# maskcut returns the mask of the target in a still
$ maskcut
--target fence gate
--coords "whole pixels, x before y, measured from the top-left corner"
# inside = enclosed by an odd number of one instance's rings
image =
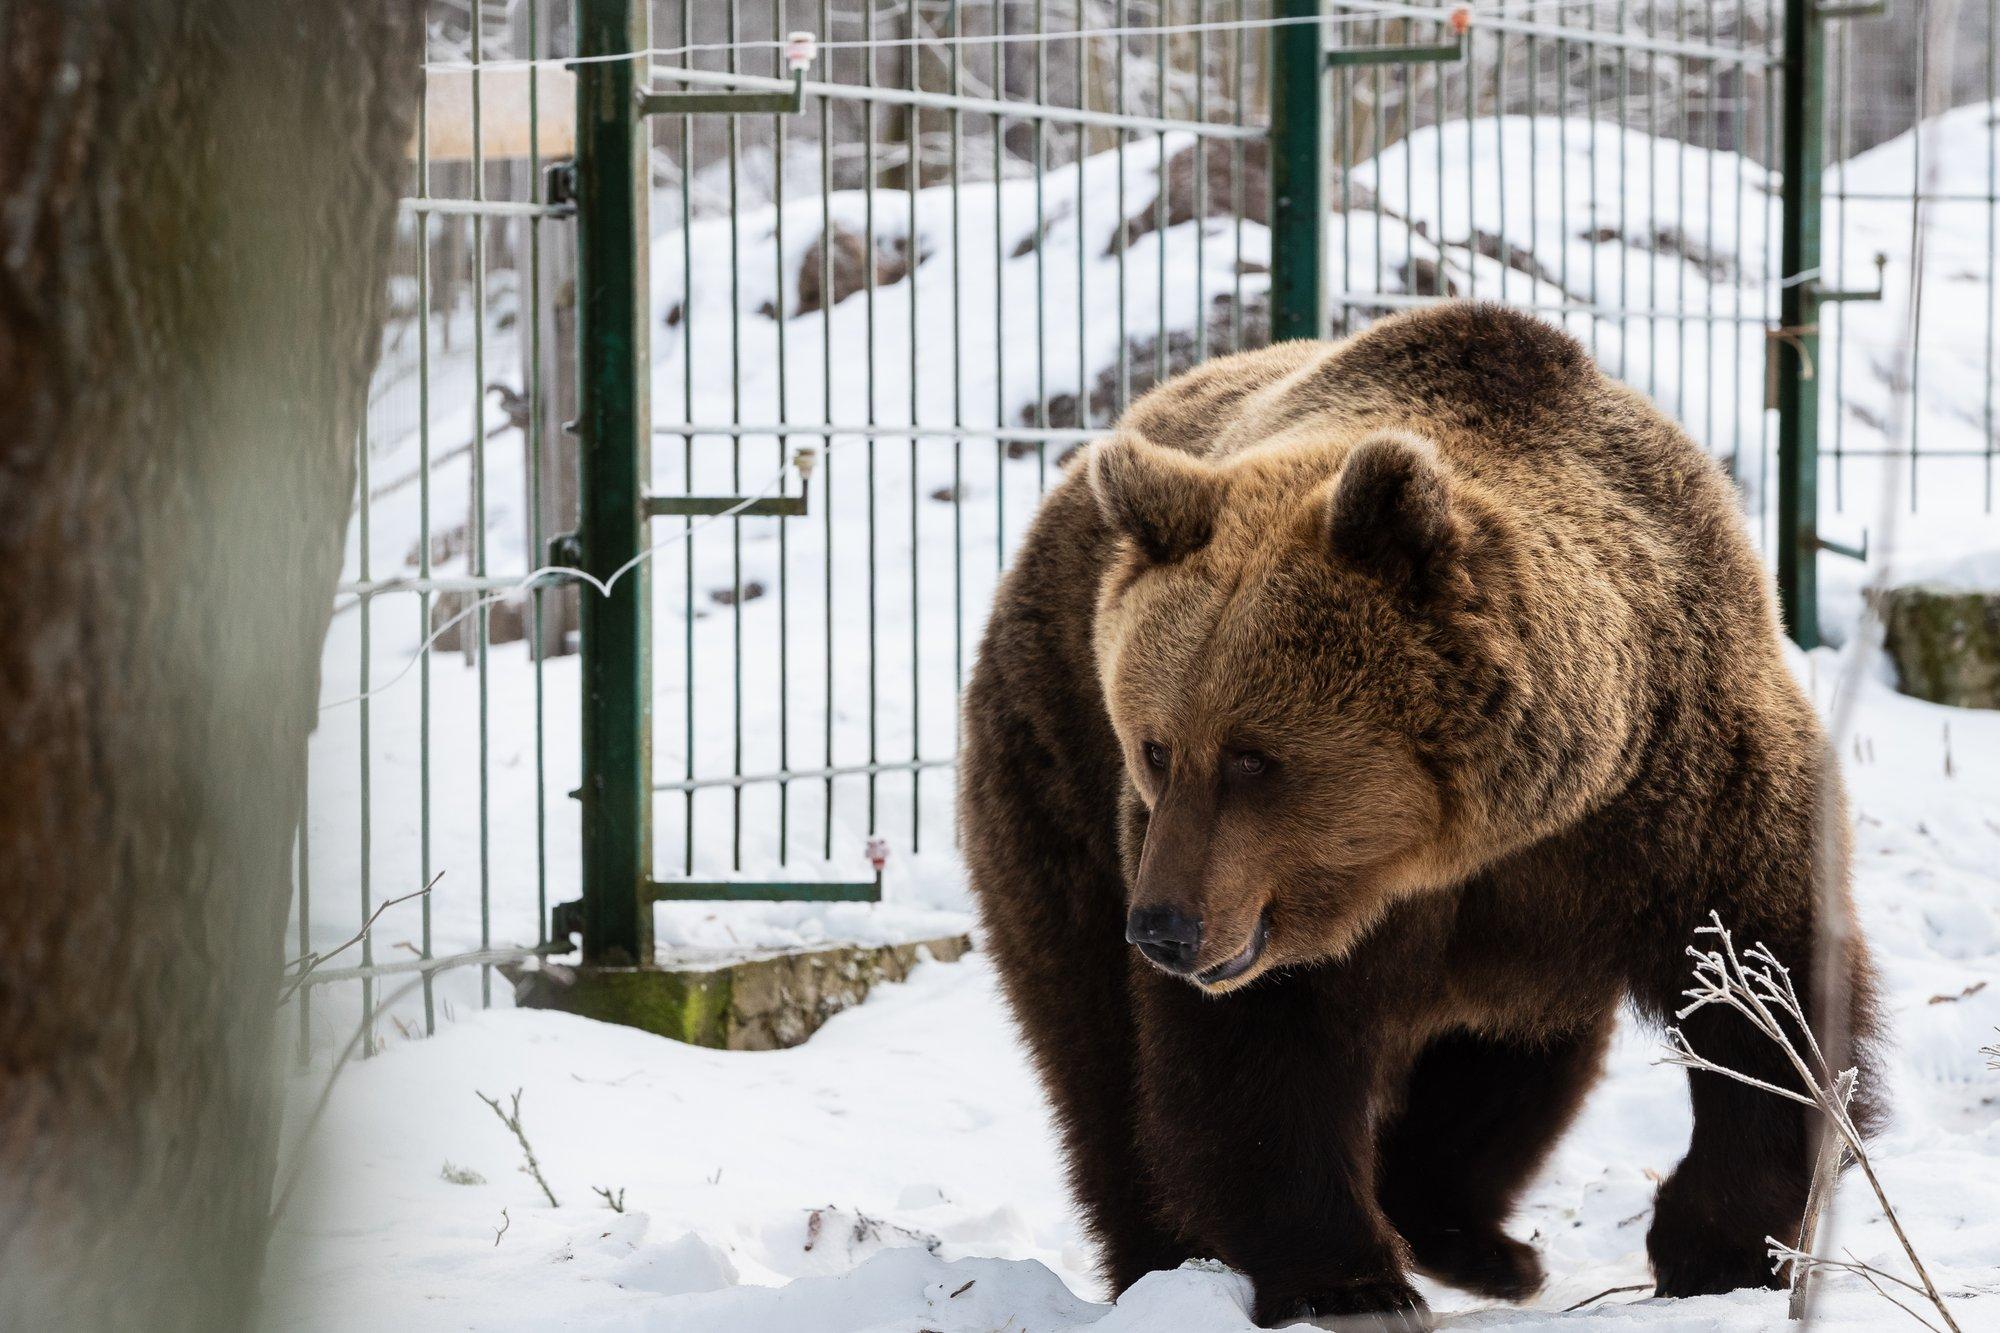
[[[837,18],[824,5],[684,4],[656,14],[650,41],[636,0],[580,0],[577,164],[583,455],[582,566],[601,581],[660,546],[584,612],[584,902],[556,924],[581,927],[587,962],[650,958],[652,905],[712,900],[876,900],[883,870],[950,853],[957,694],[998,572],[1068,451],[1102,431],[1135,392],[1207,355],[1265,342],[1270,318],[1266,89],[1302,75],[1272,68],[1267,15],[1236,0],[1174,4],[875,6]],[[820,36],[810,72],[788,67],[785,35],[796,27]],[[1313,208],[1279,164],[1279,210]],[[651,47],[651,62],[593,59]],[[672,246],[647,258],[649,232]]]
[[[923,910],[929,885],[950,882],[958,690],[1000,569],[1069,451],[1103,431],[1135,393],[1200,359],[1285,337],[1345,334],[1388,312],[1459,297],[1506,301],[1559,321],[1727,463],[1801,642],[1817,637],[1817,577],[1851,600],[1873,496],[1894,476],[1924,525],[1990,543],[1999,431],[1994,268],[2000,267],[2000,0],[1957,0],[1979,40],[1914,42],[1906,17],[1811,0],[1428,5],[1389,0],[774,0],[438,0],[426,44],[430,86],[400,230],[395,303],[362,443],[356,529],[324,660],[327,684],[299,848],[298,952],[354,943],[355,953],[308,976],[298,1009],[304,1048],[315,987],[358,982],[366,1031],[384,978],[422,987],[424,1026],[464,991],[431,978],[472,963],[488,1002],[492,967],[583,940],[590,962],[649,961],[656,910],[677,941],[728,935],[707,901],[874,900],[894,881],[894,914]],[[1853,304],[1907,289],[1913,207],[1933,219],[1934,250],[1914,381],[1888,312]],[[1956,108],[1920,138],[1882,89],[1924,84],[1951,53]],[[582,567],[608,594],[545,582],[523,600],[520,576],[543,563]],[[360,925],[446,870],[446,881],[384,922],[384,954]],[[581,809],[564,798],[578,707]],[[313,881],[359,884],[358,903],[313,899]],[[808,69],[787,61],[792,30],[819,38]],[[560,657],[571,613],[580,617],[581,673]],[[453,645],[465,653],[466,677],[433,684]],[[578,879],[583,899],[549,909],[549,886]]]

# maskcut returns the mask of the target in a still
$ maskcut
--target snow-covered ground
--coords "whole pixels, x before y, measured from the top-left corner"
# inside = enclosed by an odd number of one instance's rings
[[[1241,1280],[1210,1270],[1156,1275],[1108,1310],[1066,1201],[1040,1095],[1003,1015],[990,966],[978,953],[883,990],[793,1052],[725,1055],[511,1005],[505,984],[471,969],[439,978],[436,1037],[425,1040],[414,995],[382,1024],[382,1054],[343,1073],[284,1224],[271,1282],[273,1323],[288,1327],[547,1326],[719,1329],[1233,1329],[1247,1324]],[[989,436],[1116,369],[1122,340],[1188,332],[1220,293],[1261,299],[1269,238],[1258,224],[1188,223],[1107,253],[1121,219],[1148,208],[1173,137],[1048,176],[1038,246],[1033,181],[875,195],[873,228],[886,245],[916,235],[916,273],[821,311],[773,319],[823,221],[819,196],[654,236],[656,420],[975,425],[989,438],[836,437],[813,475],[810,519],[718,524],[653,561],[656,779],[951,758],[955,702],[997,572],[1061,449],[1002,449]],[[1544,306],[1736,468],[1759,541],[1768,539],[1771,420],[1762,412],[1763,318],[1775,273],[1767,176],[1743,160],[1582,121],[1513,118],[1426,130],[1351,176],[1384,204],[1329,221],[1334,282],[1347,291],[1427,293],[1408,273],[1441,267],[1459,292]],[[412,595],[336,615],[324,660],[325,699],[380,692],[325,711],[313,743],[308,848],[313,946],[338,944],[356,929],[363,867],[377,903],[421,881],[426,741],[434,951],[535,941],[543,905],[577,896],[577,662],[556,658],[537,673],[518,643],[494,648],[483,671],[431,654],[428,727],[413,656],[424,633]],[[2000,716],[1936,708],[1895,696],[1875,665],[1844,757],[1855,802],[1857,889],[1892,1001],[1896,1121],[1877,1153],[1886,1182],[1968,1328],[2000,1326],[2000,1082],[1976,1052],[2000,1024]],[[2000,567],[2000,523],[1988,512],[1992,243],[1984,209],[1941,204],[1934,216],[1915,413],[1925,448],[1969,451],[1920,464],[1850,456],[1893,446],[1894,314],[1910,273],[1907,206],[1859,202],[1828,212],[1828,258],[1846,287],[1872,284],[1874,250],[1889,252],[1887,305],[1838,309],[1821,352],[1829,438],[1851,455],[1821,473],[1830,535],[1882,539],[1881,502],[1895,502],[1897,564],[1965,580]],[[716,788],[656,801],[657,873],[856,878],[873,805],[893,848],[882,905],[664,906],[656,919],[666,947],[922,937],[967,928],[970,918],[951,836],[951,772],[793,782],[781,818],[776,784]],[[1455,1327],[1537,1327],[1584,1298],[1641,1281],[1652,1176],[1671,1168],[1687,1133],[1682,1078],[1655,1065],[1656,1034],[1625,1031],[1607,1079],[1523,1211],[1553,1278],[1531,1311],[1480,1311],[1448,1291],[1430,1293]],[[474,432],[478,384],[516,363],[511,293],[496,293],[483,366],[470,353],[468,312],[431,351],[432,531],[442,535],[466,515],[468,460],[445,455]],[[660,439],[653,488],[709,494],[756,492],[787,455],[773,435]],[[1566,1317],[1570,1322],[1686,1330],[1770,1328],[1783,1310],[1770,1294],[1638,1305],[1622,1291]],[[417,468],[415,339],[406,335],[378,378],[369,449],[375,487]],[[524,573],[521,443],[487,400],[487,568]],[[1996,108],[1979,105],[1929,126],[1921,157],[1943,190],[1986,190]],[[419,491],[405,485],[370,507],[366,574],[414,573]],[[360,1008],[357,986],[319,989],[306,1027],[318,1063],[294,1084],[304,1109]],[[560,1209],[517,1173],[514,1142],[473,1094],[515,1090]],[[1844,165],[1849,190],[1907,191],[1919,169],[1908,135]],[[1892,1260],[1894,1245],[1856,1181],[1843,1190],[1840,1237],[1864,1259]],[[1853,1281],[1839,1280],[1826,1310],[1833,1326],[1875,1329],[1902,1317]],[[1829,631],[1851,626],[1863,567],[1822,559]],[[377,925],[376,958],[399,958],[422,937],[411,903]],[[1728,313],[1717,321],[1603,316],[1604,306]],[[858,232],[867,201],[841,193],[824,211]],[[1799,663],[1823,696],[1836,671],[1824,652]],[[468,572],[463,549],[439,552],[439,574]],[[344,578],[364,573],[357,530]],[[622,1215],[590,1192],[626,1190]],[[447,1183],[446,1161],[487,1183]]]
[[[719,1053],[555,1013],[503,1010],[466,1014],[428,1041],[400,1041],[343,1074],[282,1231],[270,1286],[274,1327],[627,1328],[822,1333],[844,1330],[1234,1330],[1248,1327],[1246,1284],[1228,1272],[1184,1270],[1147,1279],[1111,1312],[1089,1271],[1089,1255],[1069,1206],[1041,1095],[1004,1014],[989,961],[977,953],[956,964],[929,963],[786,1053]],[[2000,1085],[1977,1051],[2000,1024],[2000,715],[1923,705],[1868,682],[1849,752],[1860,910],[1881,962],[1895,1047],[1888,1066],[1896,1119],[1874,1152],[1885,1185],[1966,1329],[2000,1328]],[[1515,1223],[1543,1251],[1552,1281],[1529,1308],[1490,1308],[1441,1288],[1429,1292],[1449,1327],[1619,1327],[1686,1330],[1765,1330],[1782,1322],[1784,1296],[1767,1292],[1667,1303],[1622,1291],[1572,1315],[1564,1307],[1647,1277],[1643,1243],[1656,1177],[1673,1167],[1689,1129],[1683,1076],[1659,1064],[1659,1034],[1627,1025],[1605,1078]],[[1839,1244],[1898,1272],[1897,1247],[1858,1176],[1840,1193]],[[1824,1327],[1877,1330],[1904,1319],[1854,1279],[1830,1280]],[[526,1132],[562,1207],[551,1209],[519,1167],[519,1147],[476,1095],[518,1090]],[[1834,653],[1800,661],[1824,700],[1836,675]],[[294,1082],[302,1104],[325,1076],[317,1070]],[[451,1184],[446,1164],[477,1173],[483,1183]],[[622,1215],[592,1192],[623,1191]]]

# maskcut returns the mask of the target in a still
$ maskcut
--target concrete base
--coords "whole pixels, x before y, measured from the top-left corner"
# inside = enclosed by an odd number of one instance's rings
[[[1928,701],[1961,707],[2000,709],[2000,591],[1981,591],[1907,584],[1871,595],[1885,627],[1885,648],[1898,668],[1902,692]]]
[[[969,936],[956,936],[883,946],[837,945],[804,950],[664,960],[652,968],[576,967],[551,962],[533,971],[505,968],[515,985],[517,1003],[623,1024],[697,1045],[729,1050],[768,1050],[800,1045],[834,1014],[863,1000],[877,982],[905,980],[919,961],[955,961],[971,949]]]

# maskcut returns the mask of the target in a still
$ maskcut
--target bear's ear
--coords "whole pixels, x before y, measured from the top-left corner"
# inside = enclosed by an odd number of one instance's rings
[[[1092,446],[1087,467],[1087,480],[1107,522],[1116,530],[1133,539],[1147,558],[1157,563],[1172,563],[1203,547],[1210,539],[1222,499],[1223,481],[1211,466],[1183,452],[1155,445],[1127,431]]]
[[[1327,514],[1327,541],[1334,555],[1390,583],[1420,591],[1435,586],[1451,567],[1460,547],[1460,525],[1452,510],[1448,484],[1439,466],[1435,446],[1428,440],[1401,432],[1378,435],[1356,446],[1347,458],[1334,487]]]

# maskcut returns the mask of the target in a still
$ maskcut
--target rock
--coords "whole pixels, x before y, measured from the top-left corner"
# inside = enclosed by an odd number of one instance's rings
[[[1250,221],[1267,222],[1269,214],[1269,169],[1268,146],[1263,140],[1235,141],[1209,138],[1199,146],[1189,145],[1168,158],[1165,176],[1165,225],[1169,228],[1195,219],[1198,205],[1207,217],[1235,217],[1238,199],[1237,150],[1241,147],[1241,199],[1243,216]],[[1134,210],[1106,248],[1107,256],[1155,231],[1160,224],[1158,195]],[[1197,169],[1196,151],[1206,154],[1205,199]]]
[[[1885,626],[1885,648],[1898,668],[1902,692],[1927,701],[1961,707],[2000,709],[2000,589],[1972,590],[1925,584],[1895,587],[1870,597]]]
[[[1156,336],[1146,336],[1127,339],[1126,374],[1131,396],[1135,398],[1155,385],[1159,342]],[[1120,374],[1115,363],[1101,370],[1091,390],[1089,401],[1091,423],[1108,427],[1120,409]],[[1235,325],[1233,292],[1222,292],[1212,299],[1208,322],[1208,352],[1211,357],[1231,351]],[[1245,294],[1242,322],[1242,349],[1260,348],[1269,342],[1268,299],[1261,293]],[[1197,363],[1198,342],[1192,330],[1174,330],[1168,334],[1166,348],[1167,376],[1177,375]],[[1073,428],[1080,424],[1077,396],[1072,393],[1051,394],[1046,407],[1046,425],[1055,428]],[[1032,403],[1018,410],[1017,421],[1024,426],[1042,425]],[[1010,442],[1009,458],[1032,454],[1036,446],[1027,443],[1016,453]]]
[[[844,945],[716,958],[665,960],[653,968],[547,966],[538,970],[502,969],[515,984],[517,1004],[554,1009],[631,1026],[693,1044],[729,1050],[778,1050],[802,1043],[832,1015],[864,999],[879,981],[903,981],[922,960],[955,961],[971,949],[970,937],[960,935],[889,946]]]
[[[801,262],[797,278],[798,302],[793,315],[803,315],[839,303],[866,287],[868,280],[868,247],[864,237],[835,223],[831,224],[831,301],[825,301],[826,232],[811,245]],[[878,242],[874,249],[874,280],[880,286],[900,280],[908,270],[907,247],[899,241],[889,248]]]

